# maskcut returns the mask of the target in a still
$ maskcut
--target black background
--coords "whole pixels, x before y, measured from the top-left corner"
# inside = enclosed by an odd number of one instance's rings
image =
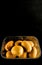
[[[0,50],[1,48],[3,39],[5,38],[3,37],[9,36],[13,36],[24,35],[28,35],[28,36],[32,35],[37,37],[39,41],[41,49],[42,51],[42,1],[40,0],[30,0],[32,1],[28,0],[23,0],[25,1],[22,0],[18,1],[18,0],[15,2],[10,2],[12,3],[8,2],[7,4],[7,1],[4,5],[2,1],[1,8],[1,16],[3,16],[1,20],[1,22],[4,22],[2,23],[3,25],[1,25],[0,30]],[[28,60],[29,59],[25,60],[9,60],[3,59],[0,55],[0,64],[20,64],[18,65],[25,64],[35,64],[33,65],[38,64],[42,64],[41,59],[42,61],[42,56],[38,59],[32,60],[34,59]],[[5,20],[5,24],[3,24],[4,23]],[[13,20],[12,18],[13,16]],[[15,4],[15,5],[14,6],[14,4]],[[14,13],[14,11],[15,11],[15,12]],[[9,20],[8,21],[8,19],[9,19]],[[11,21],[11,19],[12,19],[12,20]],[[0,24],[1,24],[1,23],[0,22]]]

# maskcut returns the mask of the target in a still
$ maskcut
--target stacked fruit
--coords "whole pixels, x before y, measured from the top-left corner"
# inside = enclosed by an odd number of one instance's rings
[[[29,41],[25,40],[21,41],[23,40],[18,40],[15,42],[11,40],[12,41],[7,42],[5,45],[6,54],[6,58],[17,58],[15,57],[22,58],[36,58],[38,53],[38,50],[36,46],[39,46],[37,44],[35,45],[33,41]]]

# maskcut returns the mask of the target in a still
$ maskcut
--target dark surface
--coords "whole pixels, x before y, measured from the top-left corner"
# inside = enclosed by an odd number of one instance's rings
[[[28,24],[28,30],[26,29],[22,31],[18,29],[19,30],[14,32],[12,28],[12,31],[9,30],[8,32],[6,31],[3,32],[5,33],[1,32],[0,39],[0,48],[2,44],[2,42],[4,38],[5,37],[9,35],[12,36],[19,35],[29,35],[27,36],[31,35],[36,36],[38,39],[40,44],[41,50],[42,48],[42,30],[38,27],[40,26],[37,27],[36,25],[38,24],[31,26],[31,27],[30,29]],[[3,59],[1,56],[0,58],[0,63],[3,64],[21,64],[19,65],[24,64],[35,64],[33,65],[38,64],[42,64],[42,57],[41,57],[38,59],[32,60],[34,59],[28,60],[29,59],[21,60],[16,59],[18,60],[14,59],[15,60],[9,60]],[[33,27],[34,27],[34,28],[33,29]],[[17,29],[16,28],[16,30],[17,30]],[[22,33],[23,34],[21,34],[21,33]]]
[[[6,37],[6,36],[10,35],[11,37],[12,35],[15,36],[16,35],[17,36],[17,35],[28,35],[29,36],[29,35],[33,35],[37,37],[40,43],[40,46],[42,51],[42,1],[41,0],[32,0],[31,2],[30,0],[25,0],[25,1],[21,0],[20,1],[17,0],[15,5],[16,5],[16,9],[13,8],[15,7],[14,4],[12,6],[10,2],[8,4],[10,3],[10,5],[9,6],[7,6],[7,3],[4,5],[4,4],[1,4],[2,7],[1,7],[1,16],[3,16],[4,17],[5,14],[5,18],[7,16],[8,17],[10,15],[11,16],[12,15],[12,16],[14,15],[14,16],[16,16],[16,19],[14,18],[15,20],[13,21],[14,22],[14,24],[12,23],[12,21],[10,23],[6,23],[7,19],[5,21],[6,24],[5,25],[3,25],[0,27],[0,48],[1,48],[2,42],[5,36]],[[36,65],[37,64],[37,65],[39,64],[42,65],[42,61],[41,60],[42,60],[42,57],[39,58],[39,59],[32,60],[32,59],[30,60],[27,59],[27,60],[18,60],[18,59],[17,60],[7,60],[2,58],[2,57],[0,57],[0,65],[2,64],[19,64],[19,65],[22,65],[22,64],[27,64],[27,65],[30,65],[31,64],[32,65],[33,64],[33,65]],[[24,19],[21,18],[22,15]],[[16,13],[13,11],[16,10]],[[17,23],[17,21],[19,21],[19,23]],[[11,20],[8,20],[8,22]],[[15,21],[16,21],[16,24],[15,24]],[[3,18],[2,19],[4,21]],[[14,14],[15,13],[15,15]],[[19,20],[19,19],[21,19]],[[21,21],[21,20],[23,20]],[[16,25],[16,24],[18,24]],[[3,5],[3,6],[2,5]],[[12,14],[13,14],[13,15]],[[25,17],[24,17],[25,16]],[[20,17],[20,18],[19,17]],[[26,18],[27,17],[27,18]],[[11,19],[11,18],[10,18]],[[18,18],[18,19],[17,19]],[[16,21],[17,20],[17,21]],[[21,22],[20,22],[21,21]],[[23,21],[23,22],[22,22]],[[24,21],[25,21],[25,22]],[[24,22],[24,23],[23,22]]]

